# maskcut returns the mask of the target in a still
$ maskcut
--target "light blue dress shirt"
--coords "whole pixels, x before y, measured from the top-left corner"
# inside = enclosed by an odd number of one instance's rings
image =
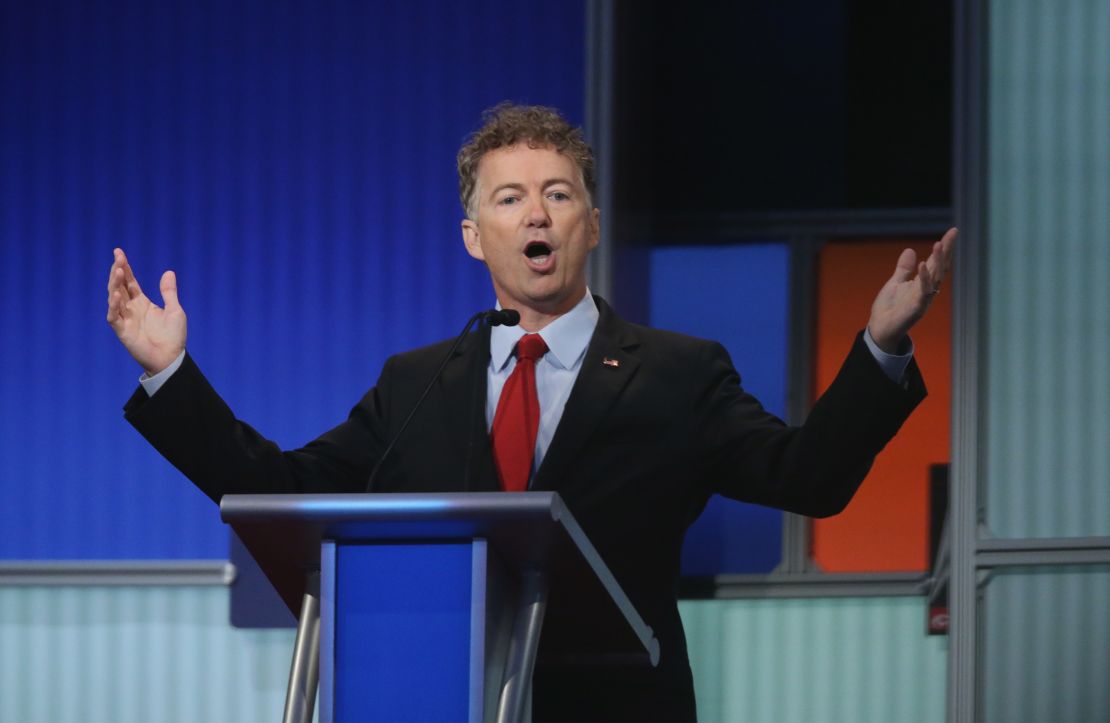
[[[597,324],[600,313],[588,289],[582,300],[568,312],[550,323],[539,332],[549,350],[536,364],[536,385],[541,414],[532,469],[533,477],[549,447],[574,384],[582,365],[586,350]],[[497,326],[491,329],[490,344],[491,357],[488,370],[486,415],[487,429],[491,428],[502,389],[516,365],[515,347],[520,338],[527,332],[520,327]]]

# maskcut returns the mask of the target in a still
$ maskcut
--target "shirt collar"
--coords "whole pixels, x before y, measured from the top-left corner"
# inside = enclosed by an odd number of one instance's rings
[[[598,321],[600,312],[588,288],[583,299],[570,310],[550,323],[539,332],[550,350],[544,358],[558,367],[569,370],[575,367],[583,357]],[[490,341],[491,367],[499,371],[505,367],[517,342],[526,332],[518,326],[507,327],[502,325],[491,328]],[[502,308],[498,302],[497,309]]]

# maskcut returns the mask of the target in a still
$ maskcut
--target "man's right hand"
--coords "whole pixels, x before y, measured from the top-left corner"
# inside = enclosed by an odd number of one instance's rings
[[[161,276],[160,287],[164,308],[158,307],[143,293],[122,250],[118,248],[114,250],[114,261],[111,268],[108,285],[108,305],[107,320],[127,350],[149,375],[154,375],[169,366],[185,348],[186,334],[186,315],[178,300],[176,278],[174,271],[167,271]]]

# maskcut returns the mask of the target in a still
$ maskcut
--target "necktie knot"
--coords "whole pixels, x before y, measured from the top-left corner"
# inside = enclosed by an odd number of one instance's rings
[[[526,334],[518,341],[517,350],[517,355],[519,360],[529,360],[534,362],[543,356],[548,350],[547,344],[539,334]]]

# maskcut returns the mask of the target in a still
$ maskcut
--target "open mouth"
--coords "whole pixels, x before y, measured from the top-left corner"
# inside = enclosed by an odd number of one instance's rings
[[[524,250],[524,254],[534,266],[541,267],[545,265],[551,257],[552,249],[546,242],[538,241],[531,241],[526,246]]]

